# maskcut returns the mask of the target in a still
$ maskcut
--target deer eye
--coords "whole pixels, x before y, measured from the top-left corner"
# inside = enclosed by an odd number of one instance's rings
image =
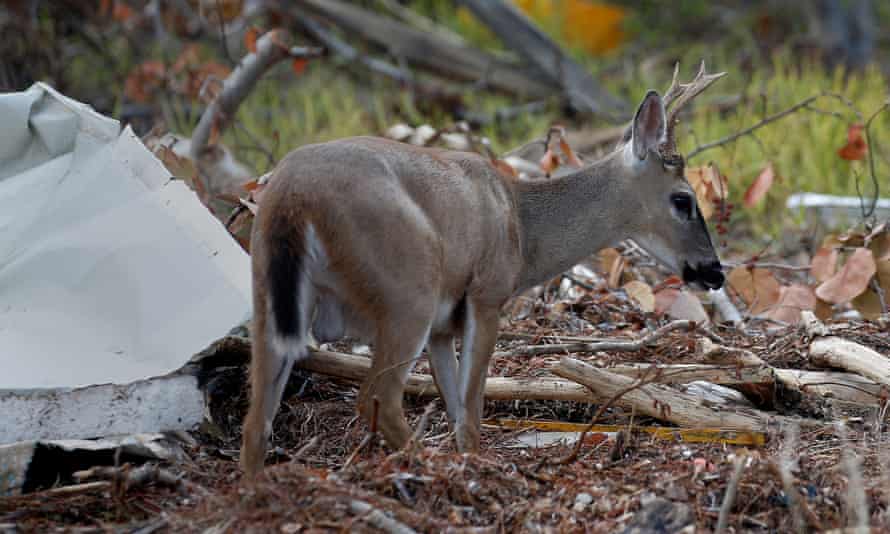
[[[673,193],[670,198],[672,204],[675,209],[687,219],[692,219],[693,200],[690,194],[686,193]]]

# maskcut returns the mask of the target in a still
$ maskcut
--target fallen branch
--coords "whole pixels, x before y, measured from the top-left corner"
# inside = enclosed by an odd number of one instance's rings
[[[350,500],[350,511],[359,516],[374,527],[390,534],[416,534],[415,530],[392,518],[382,511],[363,501],[355,500]]]
[[[117,485],[124,491],[151,483],[155,483],[173,488],[184,495],[208,494],[207,490],[201,486],[186,480],[156,465],[146,464],[134,468],[128,464],[118,467],[112,466],[98,466],[82,471],[78,471],[73,474],[74,478],[80,480],[92,478],[101,478],[110,480],[112,484]]]
[[[890,358],[860,344],[837,337],[824,337],[814,340],[810,345],[809,352],[811,361],[815,364],[825,367],[841,368],[868,378],[886,387],[890,387]]]
[[[856,374],[830,371],[813,371],[789,369],[774,369],[776,379],[787,387],[798,390],[802,392],[859,404],[879,404],[885,396],[886,390],[874,382]]]
[[[637,351],[653,343],[667,334],[676,330],[693,330],[699,323],[689,320],[677,320],[665,325],[637,340],[628,341],[624,340],[604,340],[582,343],[574,343],[528,346],[504,352],[498,352],[494,354],[495,357],[504,356],[532,356],[546,354],[562,354],[579,352],[617,351],[628,352]]]
[[[521,13],[517,7],[501,0],[461,0],[460,4],[466,6],[474,16],[490,29],[513,51],[520,55],[540,72],[544,78],[562,88],[572,106],[579,111],[593,113],[616,122],[626,119],[630,113],[626,103],[609,93],[596,82],[587,70],[562,51],[558,45]]]
[[[703,405],[698,397],[679,392],[665,385],[647,384],[623,393],[620,403],[642,414],[682,426],[764,431],[773,423],[786,423],[790,420],[780,416],[773,416],[753,409],[735,408],[731,411],[716,409]],[[610,397],[633,385],[634,379],[606,371],[569,357],[563,357],[551,371],[555,374],[580,383],[590,388],[597,396]]]
[[[418,29],[352,4],[335,0],[300,0],[295,3],[304,10],[337,26],[347,34],[355,36],[381,47],[397,60],[425,69],[439,76],[481,85],[509,94],[539,98],[554,94],[556,85],[543,82],[525,67],[514,62],[508,62],[472,47],[455,43],[450,39],[440,37],[436,31]]]
[[[604,368],[605,371],[633,378],[639,378],[654,369],[661,373],[656,383],[667,384],[683,384],[698,381],[705,381],[722,385],[753,384],[771,383],[775,381],[775,374],[773,368],[766,364],[758,365],[741,365],[677,364],[667,365],[636,363],[630,363]]]
[[[593,402],[598,400],[582,385],[566,380],[550,377],[489,377],[486,382],[484,394],[487,400],[554,400],[584,402]],[[371,360],[366,357],[320,350],[310,350],[310,356],[299,363],[299,367],[313,372],[361,382],[366,377],[371,367]],[[412,373],[408,376],[406,388],[407,393],[424,397],[438,396],[438,392],[431,375]]]

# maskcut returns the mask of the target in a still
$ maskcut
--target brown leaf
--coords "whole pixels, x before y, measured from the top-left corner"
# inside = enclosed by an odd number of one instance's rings
[[[817,297],[816,301],[816,305],[814,309],[814,313],[818,319],[825,321],[833,317],[834,312],[832,304],[829,303],[822,300]]]
[[[725,200],[728,194],[728,182],[725,176],[721,174],[717,168],[711,164],[705,166],[687,168],[685,174],[687,180],[695,192],[698,206],[703,216],[707,221],[713,213],[715,204]]]
[[[581,168],[583,165],[579,158],[577,156],[568,143],[564,138],[560,138],[559,145],[561,150],[566,157],[570,165]]]
[[[886,298],[890,299],[890,257],[889,257],[876,262],[876,274],[879,284],[885,293]]]
[[[618,287],[623,270],[625,265],[625,261],[622,255],[614,248],[607,248],[600,251],[598,254],[602,271],[607,275],[607,282],[609,287]]]
[[[252,53],[256,53],[257,50],[256,45],[259,34],[259,29],[255,27],[250,27],[245,31],[244,38],[244,44],[247,50]]]
[[[132,69],[125,80],[125,95],[132,101],[144,103],[150,101],[163,86],[165,82],[165,67],[163,63],[159,61],[145,61]]]
[[[883,223],[870,233],[865,239],[866,246],[871,250],[876,260],[881,261],[886,259],[890,260],[890,228],[887,227],[887,223]]]
[[[865,126],[859,124],[852,124],[848,130],[848,139],[847,144],[838,151],[839,156],[846,160],[860,160],[864,159],[868,151],[868,147],[866,142],[862,135]]]
[[[773,184],[775,176],[772,163],[768,163],[751,185],[747,190],[744,196],[744,205],[749,208],[754,206],[761,201]]]
[[[851,304],[865,319],[874,320],[880,317],[884,311],[882,308],[880,298],[874,290],[870,288],[852,299]]]
[[[635,301],[636,301],[642,311],[647,312],[653,312],[655,309],[655,297],[651,287],[644,282],[636,280],[627,283],[622,287],[628,295]]]
[[[492,159],[491,162],[497,171],[504,175],[516,178],[518,176],[517,172],[515,168],[505,161],[500,159]]]
[[[292,69],[297,76],[302,75],[305,71],[309,63],[308,59],[302,58],[295,58],[291,64]]]
[[[838,256],[839,252],[836,248],[823,246],[816,253],[811,260],[810,273],[817,282],[824,282],[836,272]]]
[[[663,314],[667,312],[681,293],[681,290],[669,287],[657,291],[654,293],[655,303],[655,312],[658,314]]]
[[[691,292],[684,290],[680,290],[666,311],[667,315],[673,319],[682,320],[692,320],[701,323],[705,323],[709,322],[709,318],[698,297]]]
[[[134,10],[130,7],[123,1],[115,1],[112,12],[112,17],[115,21],[124,23],[132,19],[135,14]]]
[[[821,284],[816,289],[816,294],[820,299],[836,304],[847,302],[865,291],[871,278],[876,272],[876,263],[872,252],[865,248],[857,248],[847,259],[840,271]]]
[[[813,310],[817,304],[817,299],[812,289],[808,286],[800,284],[794,284],[781,287],[779,298],[777,302],[769,311],[765,316],[769,318],[791,324],[799,323],[801,310]]]
[[[758,268],[750,269],[745,266],[739,266],[732,270],[728,277],[729,284],[749,307],[750,314],[757,315],[767,310],[780,300],[781,286],[769,270]]]
[[[539,165],[542,169],[546,175],[550,175],[555,170],[559,167],[559,158],[551,149],[547,149],[547,150],[539,162]]]

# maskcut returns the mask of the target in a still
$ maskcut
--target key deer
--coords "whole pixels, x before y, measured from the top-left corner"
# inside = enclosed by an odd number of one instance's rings
[[[241,466],[249,477],[261,470],[274,417],[293,365],[306,355],[310,329],[318,343],[352,336],[374,344],[373,368],[359,390],[358,410],[367,421],[376,410],[377,426],[390,446],[403,447],[411,434],[402,409],[405,379],[425,348],[460,451],[478,450],[486,370],[496,342],[500,308],[509,298],[564,271],[601,248],[629,238],[690,284],[719,289],[723,282],[722,269],[691,188],[684,177],[684,160],[677,152],[674,134],[677,111],[721,75],[705,75],[704,64],[691,84],[678,84],[676,75],[664,98],[651,90],[642,101],[621,143],[612,153],[578,171],[548,180],[523,181],[504,175],[486,158],[473,153],[418,147],[378,138],[360,137],[301,147],[287,155],[277,166],[265,190],[253,228],[251,243],[254,308],[250,406],[244,423]],[[455,339],[461,339],[460,359],[455,358]]]

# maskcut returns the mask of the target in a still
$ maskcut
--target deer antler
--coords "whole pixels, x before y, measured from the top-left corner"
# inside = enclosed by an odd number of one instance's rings
[[[724,76],[727,72],[721,72],[713,74],[706,74],[704,61],[702,61],[698,73],[690,83],[678,83],[679,63],[675,64],[674,72],[671,84],[663,98],[663,102],[666,109],[672,106],[668,113],[666,138],[665,147],[669,153],[676,153],[676,145],[674,133],[675,126],[678,121],[677,116],[680,110],[699,94],[709,87],[716,80]]]

